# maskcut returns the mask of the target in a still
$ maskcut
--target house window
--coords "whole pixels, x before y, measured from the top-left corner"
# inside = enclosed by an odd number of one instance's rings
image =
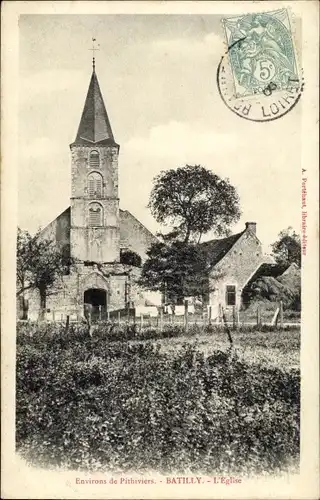
[[[95,150],[94,150],[90,152],[89,160],[89,164],[90,168],[94,169],[100,167],[100,159],[99,152]]]
[[[100,204],[96,203],[91,203],[89,206],[89,226],[92,227],[102,226],[103,218],[103,210]]]
[[[93,172],[88,175],[88,192],[89,198],[101,198],[102,196],[102,185],[103,185],[102,181],[102,177],[100,173],[96,172]]]
[[[226,304],[227,306],[231,306],[236,305],[236,286],[234,285],[227,285],[226,288]]]

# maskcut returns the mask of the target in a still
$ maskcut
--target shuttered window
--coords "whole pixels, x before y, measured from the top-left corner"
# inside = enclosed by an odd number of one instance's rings
[[[233,285],[227,285],[226,288],[226,305],[231,306],[236,305],[236,287]]]
[[[92,227],[102,226],[103,220],[103,210],[100,204],[96,203],[91,203],[89,206],[89,226]]]
[[[102,196],[102,187],[103,189],[102,180],[102,175],[96,172],[94,172],[88,175],[88,194],[90,198],[101,198]]]
[[[90,168],[99,168],[100,166],[100,159],[99,152],[94,150],[90,152],[89,163]]]

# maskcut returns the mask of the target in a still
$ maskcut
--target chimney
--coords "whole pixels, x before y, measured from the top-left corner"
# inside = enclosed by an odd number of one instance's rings
[[[246,222],[246,224],[245,222],[246,230],[250,230],[253,234],[256,234],[256,224],[257,226],[256,222]]]

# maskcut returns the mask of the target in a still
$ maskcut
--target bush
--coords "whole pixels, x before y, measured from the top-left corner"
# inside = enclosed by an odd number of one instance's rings
[[[27,336],[27,326],[18,335],[17,358],[16,426],[17,447],[21,455],[34,464],[79,469],[122,471],[135,470],[141,472],[152,469],[163,472],[188,471],[205,473],[222,471],[236,473],[284,470],[288,463],[299,457],[299,420],[300,390],[299,371],[284,372],[243,363],[233,352],[218,351],[206,358],[194,345],[184,345],[181,350],[169,353],[161,353],[159,345],[148,342],[107,342],[103,335],[87,338],[80,329],[72,326],[70,336],[61,343],[61,332],[55,325],[46,325],[41,332]]]
[[[272,303],[282,301],[285,308],[297,311],[301,311],[301,279],[299,273],[299,279],[296,275],[293,279],[288,276],[281,276],[277,278],[270,276],[261,276],[254,281],[247,285],[245,293],[250,304],[259,301],[263,301]]]
[[[133,251],[129,250],[122,250],[120,253],[120,263],[123,264],[137,267],[141,267],[142,261],[140,255]]]

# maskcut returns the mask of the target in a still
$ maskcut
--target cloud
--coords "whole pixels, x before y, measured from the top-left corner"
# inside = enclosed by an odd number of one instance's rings
[[[19,224],[22,228],[26,228],[33,233],[40,227],[44,227],[49,222],[53,219],[68,206],[70,194],[70,164],[67,150],[59,148],[56,141],[44,136],[40,136],[29,142],[21,141],[18,177],[18,186]]]
[[[258,235],[266,247],[271,242],[275,240],[278,233],[290,225],[299,228],[300,186],[299,157],[292,157],[292,144],[296,142],[298,132],[280,135],[281,126],[271,134],[265,134],[263,128],[250,124],[242,129],[219,132],[212,128],[186,122],[170,121],[170,122],[152,127],[146,135],[134,137],[122,145],[120,156],[120,197],[122,207],[129,209],[154,231],[159,228],[146,209],[154,177],[164,170],[190,164],[201,164],[223,178],[228,178],[238,191],[243,215],[240,222],[231,230],[242,231],[245,220],[255,220],[258,224]],[[279,148],[279,135],[281,139],[281,148]]]
[[[52,153],[58,150],[56,143],[51,139],[47,137],[36,137],[33,141],[29,142],[22,142],[20,146],[20,156],[21,160],[30,159],[38,159],[47,158]]]
[[[54,69],[33,73],[27,75],[21,76],[19,80],[20,90],[20,98],[23,101],[30,99],[30,96],[36,94],[44,94],[47,96],[55,92],[60,92],[66,90],[70,91],[70,88],[79,88],[83,79],[83,72],[79,70],[74,70],[70,69],[66,70],[59,70]]]
[[[153,178],[163,170],[191,164],[201,164],[214,171],[219,175],[226,177],[223,163],[221,159],[226,149],[232,149],[237,147],[237,137],[230,134],[222,134],[199,125],[186,122],[173,121],[152,127],[146,135],[134,137],[121,146],[119,174],[119,179],[121,206],[126,209],[130,210],[154,232],[160,229],[158,225],[151,216],[150,212],[146,209],[153,183]]]
[[[159,57],[159,53],[168,55],[169,53],[173,58],[178,55],[182,57],[195,58],[211,56],[216,53],[222,54],[224,50],[223,41],[222,37],[214,33],[208,33],[201,39],[183,38],[159,39],[152,42],[150,48],[158,54],[155,55]]]
[[[143,137],[135,137],[129,140],[123,147],[124,155],[135,156],[141,154],[145,157],[155,157],[160,161],[169,162],[178,164],[195,163],[200,163],[205,162],[220,150],[231,146],[236,148],[237,142],[237,137],[230,134],[222,134],[195,124],[184,122],[173,121],[152,127],[147,135]]]

